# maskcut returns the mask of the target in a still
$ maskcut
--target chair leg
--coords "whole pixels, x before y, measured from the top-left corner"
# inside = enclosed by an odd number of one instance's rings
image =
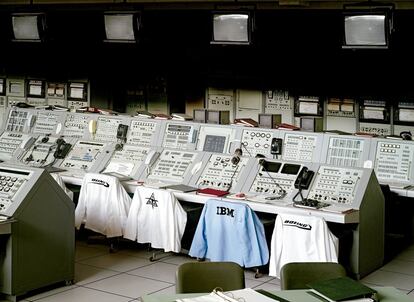
[[[256,279],[261,277],[264,275],[260,272],[259,268],[256,268],[255,271],[255,277]]]
[[[118,251],[119,249],[119,238],[121,237],[115,237],[113,238],[109,238],[109,251],[110,253],[114,253]]]
[[[164,252],[161,250],[157,251],[153,251],[152,256],[148,259],[152,262],[160,260],[163,258],[170,256],[173,253],[169,252]],[[164,254],[164,256],[160,258],[156,258],[158,257],[156,256],[162,254]]]

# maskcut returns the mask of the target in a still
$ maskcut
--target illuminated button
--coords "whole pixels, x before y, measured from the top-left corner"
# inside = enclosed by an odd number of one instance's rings
[[[14,177],[10,180],[13,182],[17,181],[17,177]]]
[[[9,176],[7,177],[6,178],[5,180],[7,181],[10,181],[11,177]]]
[[[9,192],[10,190],[10,188],[6,187],[4,188],[4,192]]]

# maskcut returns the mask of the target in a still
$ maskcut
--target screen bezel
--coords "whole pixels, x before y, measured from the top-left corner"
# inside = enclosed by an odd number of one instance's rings
[[[15,13],[11,15],[12,39],[13,42],[40,42],[44,41],[45,37],[46,25],[46,17],[44,13]],[[13,22],[13,18],[16,17],[36,17],[36,21],[37,27],[36,26],[37,33],[39,38],[20,39],[16,38],[15,32],[15,28]]]
[[[105,12],[103,15],[103,31],[104,39],[103,41],[107,43],[137,43],[139,39],[138,38],[138,34],[141,27],[141,13],[136,11],[128,11],[122,12],[116,11],[112,11],[110,12]],[[108,15],[112,16],[115,15],[130,15],[132,19],[132,28],[134,36],[134,39],[108,39],[107,36],[105,20],[105,16],[109,16]]]
[[[343,12],[343,27],[342,48],[345,49],[389,49],[390,33],[390,16],[387,10],[382,10],[364,11],[359,10],[357,11],[347,11]],[[347,44],[346,38],[345,25],[345,21],[347,17],[359,16],[363,16],[367,15],[373,16],[377,15],[385,17],[384,21],[384,25],[385,45],[380,45],[358,44]]]
[[[217,45],[251,45],[252,43],[253,19],[252,21],[253,15],[251,12],[247,11],[212,11],[211,16],[211,40],[210,44]],[[214,37],[214,17],[217,15],[234,15],[232,14],[246,15],[248,16],[247,25],[247,41],[235,41],[219,40],[215,40]]]

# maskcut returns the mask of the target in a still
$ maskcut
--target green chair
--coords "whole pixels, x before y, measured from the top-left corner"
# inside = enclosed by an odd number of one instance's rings
[[[245,280],[243,268],[236,263],[232,262],[188,262],[179,266],[176,273],[176,293],[205,293],[212,292],[214,288],[219,287],[225,291],[240,289],[245,288]]]
[[[344,268],[341,264],[328,262],[294,262],[285,264],[281,269],[280,275],[281,285],[281,290],[306,289],[308,288],[307,284],[315,281],[332,279],[346,276],[346,272]]]

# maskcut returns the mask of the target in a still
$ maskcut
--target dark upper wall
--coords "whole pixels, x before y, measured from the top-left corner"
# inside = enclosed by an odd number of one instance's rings
[[[47,10],[49,33],[48,41],[43,44],[28,45],[9,42],[10,19],[7,11],[0,12],[0,42],[1,48],[0,69],[3,73],[45,77],[49,79],[61,79],[85,77],[90,79],[94,90],[92,95],[120,108],[126,89],[142,86],[164,77],[167,82],[169,100],[179,108],[183,107],[184,99],[203,93],[205,87],[211,86],[260,89],[273,88],[285,88],[299,94],[382,97],[394,100],[414,97],[414,90],[411,78],[406,76],[413,68],[414,10],[397,11],[395,15],[395,32],[391,50],[354,51],[341,49],[342,26],[341,10],[269,10],[256,12],[256,26],[253,45],[249,47],[223,47],[210,45],[210,13],[205,10],[143,10],[144,27],[140,43],[136,45],[115,45],[102,43],[103,25],[102,10],[90,8],[82,10]]]

